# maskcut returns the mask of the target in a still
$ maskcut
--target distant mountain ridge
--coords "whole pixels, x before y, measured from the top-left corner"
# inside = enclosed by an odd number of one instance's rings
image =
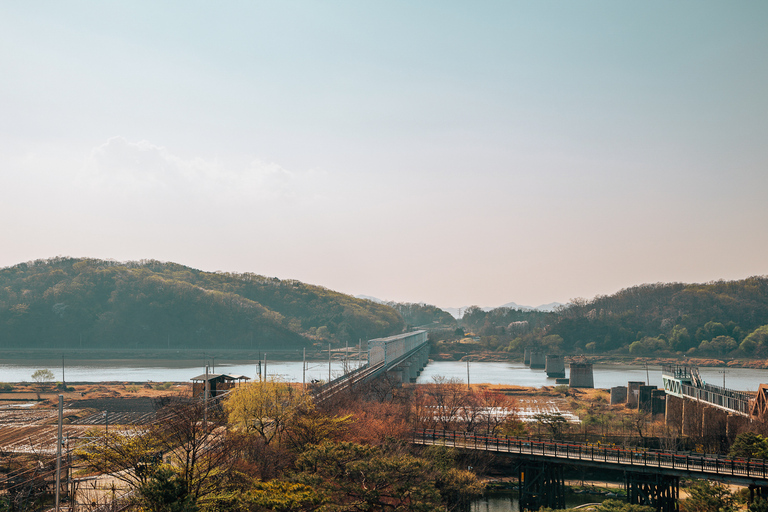
[[[535,307],[523,305],[519,305],[514,302],[510,302],[497,307],[483,307],[482,310],[487,312],[499,308],[505,308],[514,309],[522,311],[531,311],[552,312],[564,304],[558,302],[554,302],[540,305]],[[465,306],[460,308],[432,306],[450,314],[456,319],[460,319],[464,313],[470,306]],[[385,301],[375,297],[366,295],[357,295],[356,298],[368,300],[375,303],[382,304],[393,304],[393,302]]]

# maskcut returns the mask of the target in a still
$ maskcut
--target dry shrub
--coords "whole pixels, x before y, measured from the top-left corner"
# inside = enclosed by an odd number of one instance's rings
[[[387,438],[404,439],[409,436],[410,430],[406,420],[406,409],[402,404],[373,402],[359,402],[345,410],[342,414],[351,414],[355,419],[349,427],[346,439],[355,443],[377,445],[384,443]]]

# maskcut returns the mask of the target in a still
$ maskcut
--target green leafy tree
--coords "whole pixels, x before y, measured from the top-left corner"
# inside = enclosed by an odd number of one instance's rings
[[[734,458],[768,458],[768,439],[759,434],[752,432],[745,432],[738,435],[731,446],[729,453],[729,457]]]
[[[324,501],[321,495],[313,488],[305,484],[275,480],[267,482],[255,482],[247,494],[247,500],[256,511],[269,511],[286,512],[314,510]]]
[[[675,325],[669,337],[669,343],[671,348],[678,351],[686,351],[692,347],[691,342],[691,338],[685,326]]]
[[[768,512],[768,499],[765,499],[758,497],[748,506],[748,512]]]
[[[298,474],[296,480],[317,490],[323,497],[323,504],[318,510],[333,511],[378,510],[435,512],[444,510],[447,503],[481,494],[483,486],[471,473],[458,471],[453,468],[442,470],[426,460],[400,453],[388,453],[379,448],[351,443],[325,443],[311,447],[297,459]]]
[[[138,486],[137,491],[139,496],[138,500],[143,510],[149,512],[195,512],[197,508],[184,482],[171,467],[163,465],[153,470],[147,481]]]
[[[735,512],[735,499],[729,489],[723,485],[705,480],[696,480],[688,489],[689,497],[680,502],[680,508],[681,512]]]
[[[264,443],[268,445],[276,438],[279,442],[285,430],[295,422],[301,415],[302,411],[307,412],[313,408],[311,396],[302,390],[287,383],[276,380],[254,382],[234,388],[223,406],[228,414],[229,423],[247,433],[254,433],[263,439]]]
[[[541,426],[545,427],[545,428],[553,439],[560,439],[564,430],[568,425],[568,420],[559,412],[557,413],[538,413],[533,415],[533,419]]]
[[[768,325],[760,326],[743,339],[739,347],[746,355],[761,356],[765,355],[768,350]]]

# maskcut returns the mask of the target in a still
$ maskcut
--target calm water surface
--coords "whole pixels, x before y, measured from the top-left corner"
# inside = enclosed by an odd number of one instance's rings
[[[183,382],[204,373],[203,362],[198,360],[93,360],[85,361],[65,360],[64,377],[67,382],[101,382],[105,381],[158,382],[172,381]],[[471,383],[483,383],[537,387],[555,385],[555,380],[547,377],[543,370],[532,370],[520,363],[498,362],[478,362],[469,364],[469,379]],[[603,388],[624,385],[629,381],[648,381],[653,385],[662,386],[661,367],[643,367],[624,365],[594,365],[594,387]],[[756,391],[760,383],[768,383],[768,370],[733,368],[704,368],[699,371],[706,382],[717,385],[722,385],[725,370],[726,387],[746,391]],[[32,373],[39,369],[48,369],[53,372],[57,381],[62,381],[62,360],[0,360],[0,382],[30,382]],[[467,366],[466,362],[439,361],[428,364],[416,382],[427,383],[439,376],[467,382]],[[237,374],[255,378],[259,375],[259,361],[245,361],[215,360],[215,369],[217,373]],[[302,362],[268,362],[266,370],[268,375],[292,382],[302,382]],[[307,382],[313,379],[328,380],[329,366],[327,362],[308,362],[306,373]],[[342,363],[333,362],[330,368],[332,379],[343,374]]]
[[[471,512],[519,512],[519,502],[515,494],[508,492],[493,492],[472,503],[470,508]],[[588,495],[566,494],[565,504],[568,508],[589,503],[596,503],[604,501],[606,497],[598,495]]]

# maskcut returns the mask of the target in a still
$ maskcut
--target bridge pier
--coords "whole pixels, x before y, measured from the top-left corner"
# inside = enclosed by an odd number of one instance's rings
[[[733,442],[738,434],[744,432],[747,428],[751,420],[747,417],[736,414],[728,414],[726,421],[726,435],[729,441]]]
[[[429,361],[429,356],[430,348],[427,344],[413,356],[412,361],[416,369],[415,374],[412,378],[411,382],[415,382],[418,377],[428,363]]]
[[[749,494],[748,503],[751,504],[753,503],[755,498],[768,499],[768,487],[753,485],[749,485]]]
[[[408,369],[405,365],[400,365],[391,369],[386,372],[392,379],[395,383],[401,384],[405,382],[410,382],[410,377]]]
[[[408,374],[410,383],[415,383],[417,379],[420,372],[420,363],[419,358],[417,353],[412,360],[408,364]]]
[[[701,423],[703,415],[702,414],[702,407],[698,402],[691,400],[683,400],[682,427],[682,435],[691,438],[697,438],[701,437],[702,431],[702,427]]]
[[[519,506],[521,511],[535,511],[543,507],[555,509],[565,509],[565,490],[562,465],[545,462],[525,461],[519,465]]]
[[[653,474],[625,472],[625,487],[627,494],[628,503],[631,504],[651,506],[655,508],[657,512],[678,512],[679,486],[679,477],[675,476],[669,476],[658,474]]]
[[[670,394],[668,394],[666,398],[665,415],[665,424],[668,429],[681,434],[683,419],[683,407],[684,399],[678,397]]]
[[[702,412],[702,436],[707,444],[710,448],[727,449],[727,424],[728,412],[716,408],[704,406]]]

